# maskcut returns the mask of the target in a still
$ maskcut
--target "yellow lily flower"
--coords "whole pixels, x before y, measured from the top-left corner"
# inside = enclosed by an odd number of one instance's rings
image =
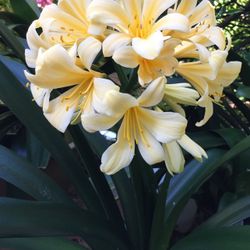
[[[166,30],[185,32],[189,31],[189,25],[188,20],[184,15],[177,13],[171,13],[160,17],[166,10],[177,2],[177,0],[149,0],[145,1],[141,0],[123,0],[119,1],[109,0],[93,0],[89,6],[88,11],[88,16],[91,21],[101,24],[113,29],[113,32],[103,41],[103,53],[105,57],[112,56],[117,49],[126,45],[131,45],[134,51],[141,57],[149,60],[153,60],[159,56],[164,45],[164,41],[165,39],[161,31]]]
[[[170,39],[165,42],[163,47],[158,57],[152,60],[146,59],[138,55],[134,50],[132,46],[124,46],[116,50],[113,55],[113,58],[115,62],[125,67],[130,68],[134,68],[138,67],[138,77],[139,83],[143,86],[149,83],[153,80],[161,76],[169,76],[174,75],[175,69],[178,65],[178,62],[174,56],[175,47],[180,43],[179,40],[174,39]]]
[[[48,5],[43,9],[39,19],[34,21],[29,28],[27,34],[27,41],[29,48],[25,50],[26,59],[28,66],[34,68],[36,64],[36,60],[38,55],[39,48],[47,49],[57,44],[61,44],[65,48],[71,51],[72,53],[76,51],[75,44],[80,42],[91,35],[88,32],[89,27],[90,23],[86,15],[90,1],[88,0],[59,0],[58,5],[54,4]],[[38,33],[38,29],[42,29],[41,35]]]
[[[197,100],[200,96],[198,92],[196,90],[192,89],[190,84],[186,83],[178,83],[174,84],[165,84],[164,95],[164,101],[170,106],[172,110],[181,114],[181,115],[185,116],[185,112],[183,108],[182,108],[180,104],[194,106],[198,105]]]
[[[105,130],[115,125],[122,118],[121,125],[119,129],[116,142],[112,145],[103,153],[101,161],[101,170],[107,174],[112,174],[129,165],[133,158],[135,149],[135,143],[137,144],[140,152],[144,160],[150,165],[160,162],[164,160],[164,151],[161,143],[167,143],[181,138],[184,134],[187,122],[185,118],[177,113],[169,112],[157,112],[149,108],[156,105],[162,100],[164,92],[164,85],[166,81],[164,77],[160,77],[153,81],[141,95],[138,99],[128,94],[123,94],[116,90],[109,91],[103,98],[103,106],[96,109],[98,113],[88,113],[82,115],[82,123],[85,129],[90,132]]]
[[[205,124],[213,114],[213,102],[219,102],[223,92],[223,88],[229,85],[238,77],[241,67],[241,62],[234,61],[232,62],[226,62],[227,51],[221,51],[219,50],[211,52],[207,62],[194,62],[188,63],[180,62],[176,70],[179,74],[189,81],[199,93],[203,97],[198,101],[198,105],[205,108],[205,114],[203,120],[195,124],[198,126],[201,126]]]
[[[171,142],[167,144],[163,144],[164,151],[165,155],[165,163],[168,170],[170,174],[179,173],[181,173],[184,169],[185,163],[185,159],[182,152],[181,147],[191,154],[196,160],[201,161],[203,157],[206,158],[208,157],[205,151],[196,143],[189,137],[185,134],[178,140]]]
[[[104,89],[110,90],[115,88],[115,86],[108,84],[106,79],[99,78],[103,75],[98,72],[91,70],[91,66],[96,56],[102,48],[99,41],[92,37],[89,37],[78,45],[78,54],[80,62],[76,65],[75,57],[73,57],[60,45],[56,45],[45,51],[42,49],[39,50],[39,55],[37,61],[36,71],[35,75],[25,72],[26,77],[31,83],[31,90],[34,98],[38,105],[43,107],[44,114],[51,124],[60,131],[64,132],[74,117],[79,117],[84,112],[93,112],[95,105],[99,105]],[[66,88],[70,88],[51,101],[50,99],[50,94],[53,89],[64,89]],[[94,84],[95,80],[99,83]]]

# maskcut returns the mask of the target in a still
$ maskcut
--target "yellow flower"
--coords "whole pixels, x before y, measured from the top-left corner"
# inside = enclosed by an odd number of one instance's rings
[[[199,95],[197,91],[191,88],[190,84],[186,83],[178,83],[174,84],[167,84],[165,85],[164,94],[164,101],[170,106],[172,110],[179,113],[184,116],[185,116],[185,112],[183,108],[182,108],[180,104],[194,106],[198,105],[197,104],[197,100],[199,97]]]
[[[79,56],[78,64],[76,66],[76,58],[71,56],[61,45],[56,45],[45,51],[40,48],[36,67],[36,71],[35,75],[25,72],[26,77],[31,83],[31,90],[34,98],[38,105],[43,107],[44,114],[51,124],[60,131],[64,132],[69,124],[74,118],[76,119],[84,112],[93,112],[95,104],[100,105],[99,103],[102,98],[102,92],[104,88],[111,90],[115,87],[107,83],[107,80],[100,78],[102,74],[98,72],[91,70],[91,66],[96,56],[102,48],[99,41],[92,37],[89,37],[79,44],[77,55]],[[60,91],[65,88],[69,88],[54,99],[50,101],[50,94],[52,90],[56,89]]]
[[[176,70],[179,74],[189,81],[199,93],[202,96],[198,103],[200,106],[205,108],[205,114],[203,120],[195,125],[200,126],[204,125],[213,114],[213,102],[219,102],[223,92],[223,88],[229,85],[238,77],[241,67],[241,62],[234,61],[230,62],[226,62],[227,51],[216,50],[211,52],[208,58],[208,62],[200,62],[202,61],[188,63],[180,62]]]
[[[29,48],[25,52],[26,56],[26,60],[29,67],[35,67],[39,49],[42,48],[46,50],[47,49],[57,44],[61,44],[65,48],[73,53],[76,51],[75,44],[80,42],[84,39],[90,36],[88,32],[89,27],[90,23],[86,15],[88,7],[90,1],[86,0],[59,0],[58,5],[52,4],[44,8],[39,19],[34,21],[29,28],[27,34],[27,41]],[[41,29],[41,33],[39,33],[39,29]]]
[[[174,56],[174,50],[176,46],[181,42],[175,39],[169,39],[164,43],[164,47],[162,48],[158,57],[152,60],[146,59],[138,55],[134,50],[132,46],[124,46],[116,50],[113,55],[113,58],[115,62],[125,67],[130,68],[134,68],[138,67],[138,77],[139,83],[143,86],[149,83],[153,80],[161,76],[169,76],[174,75],[175,69],[178,65],[178,62]]]
[[[103,99],[103,107],[98,107],[101,109],[96,109],[98,113],[90,113],[82,115],[82,123],[85,129],[91,132],[108,129],[116,124],[122,118],[122,122],[117,135],[117,141],[106,150],[103,155],[102,158],[101,170],[107,174],[112,174],[129,165],[133,158],[135,149],[135,143],[137,144],[141,155],[146,162],[151,165],[160,162],[164,160],[164,151],[161,143],[170,143],[170,142],[181,138],[184,134],[187,122],[185,118],[177,113],[169,112],[158,112],[150,109],[150,107],[157,105],[162,100],[164,92],[164,85],[166,81],[164,76],[153,81],[141,95],[138,99],[128,94],[121,93],[116,90],[112,90],[107,92]]]
[[[188,20],[184,15],[177,13],[172,13],[165,15],[162,18],[161,16],[167,9],[177,2],[177,0],[149,0],[145,1],[141,0],[123,0],[119,1],[109,0],[95,0],[89,5],[88,12],[89,19],[93,22],[103,24],[114,30],[103,42],[103,52],[106,57],[112,56],[115,51],[119,48],[126,45],[131,45],[136,54],[148,60],[152,60],[159,56],[164,45],[164,41],[165,39],[161,31],[166,30],[174,30],[182,32],[186,32],[189,31],[189,25]]]
[[[176,173],[180,173],[184,170],[185,160],[181,147],[191,154],[196,160],[201,161],[203,157],[207,158],[207,155],[205,151],[196,143],[192,140],[185,134],[178,140],[163,145],[165,156],[165,163],[168,170],[170,174]]]

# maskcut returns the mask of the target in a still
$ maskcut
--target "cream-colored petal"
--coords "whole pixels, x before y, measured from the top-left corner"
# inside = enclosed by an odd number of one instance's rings
[[[48,110],[49,104],[49,100],[51,91],[52,90],[48,89],[41,88],[33,84],[31,84],[30,87],[31,92],[34,99],[38,106],[43,107],[43,110],[46,111]]]
[[[114,33],[112,34],[111,34],[104,40],[103,45],[103,53],[105,57],[109,57],[113,55],[115,51],[121,47],[122,47],[129,44],[131,41],[131,37],[124,33]]]
[[[136,53],[142,57],[147,59],[152,60],[159,56],[161,49],[163,48],[164,40],[163,34],[159,31],[153,33],[148,37],[146,39],[138,38],[133,38],[132,41],[132,46]]]
[[[198,105],[205,108],[205,112],[204,117],[201,121],[196,123],[197,128],[198,127],[202,126],[210,119],[213,114],[213,103],[212,99],[208,96],[208,86],[204,94],[198,101]]]
[[[102,46],[101,42],[93,37],[89,37],[87,38],[79,44],[78,49],[78,54],[83,64],[86,68],[90,70],[93,63],[93,62],[98,54],[101,50]]]
[[[142,5],[143,0],[123,0],[121,1],[127,14],[130,18],[131,22],[133,21],[135,16],[138,15],[140,15],[141,11]]]
[[[164,152],[162,146],[147,130],[148,129],[144,129],[143,132],[143,140],[139,135],[138,140],[138,148],[140,152],[140,153],[147,164],[152,165],[160,162],[164,160]]]
[[[94,78],[94,89],[92,98],[93,98],[92,104],[94,109],[99,113],[105,114],[109,114],[109,110],[106,106],[104,102],[105,96],[108,92],[112,90],[118,92],[119,92],[119,87],[116,85],[111,81],[107,79],[101,78]]]
[[[164,96],[164,100],[166,100],[171,99],[171,100],[176,102],[176,103],[188,105],[197,105],[197,100],[199,97],[199,95],[197,91],[189,87],[191,87],[189,84],[185,83],[179,83],[177,84],[167,84],[165,85]]]
[[[165,162],[168,172],[173,175],[175,173],[180,173],[184,170],[185,160],[182,151],[180,147],[176,141],[171,142],[166,144],[163,144],[163,147],[165,155]]]
[[[197,4],[198,1],[196,0],[182,0],[178,6],[177,10],[176,10],[177,12],[188,16],[193,10]]]
[[[139,105],[142,107],[151,107],[156,105],[160,103],[161,102],[164,95],[164,86],[166,82],[166,78],[164,77],[159,77],[151,83],[150,84],[144,91],[138,99]]]
[[[95,35],[102,35],[104,32],[106,28],[106,25],[104,24],[92,21],[91,21],[89,25],[88,26],[88,31],[86,31],[90,34]]]
[[[53,126],[58,130],[63,133],[64,133],[71,121],[73,117],[75,110],[76,110],[77,100],[76,98],[64,99],[64,97],[68,96],[73,92],[76,87],[74,87],[62,94],[58,97],[49,102],[49,107],[45,113],[44,111],[44,115],[46,118],[51,124]]]
[[[120,65],[124,67],[131,68],[135,68],[138,66],[139,62],[139,57],[135,52],[131,46],[126,46],[118,48],[114,53],[112,57],[115,62]]]
[[[149,132],[159,141],[163,143],[168,143],[174,140],[179,139],[180,139],[185,132],[187,121],[184,117],[179,114],[171,112],[159,112],[142,108],[140,109],[141,121],[144,127],[146,127]]]
[[[178,142],[182,148],[183,148],[193,156],[196,160],[201,161],[203,157],[207,158],[208,157],[206,153],[203,148],[202,148],[195,142],[189,137],[186,134],[182,136],[182,137]]]
[[[74,85],[83,81],[87,78],[90,78],[91,74],[88,72],[86,72],[75,65],[73,58],[71,58],[66,50],[60,45],[56,45],[45,51],[46,52],[40,51],[36,64],[36,73],[35,75],[25,72],[25,74],[28,80],[38,86],[44,88],[48,88],[53,89],[65,87]]]
[[[119,116],[125,114],[126,111],[132,107],[134,107],[138,106],[138,102],[134,97],[129,94],[126,94],[118,92],[115,90],[111,90],[107,92],[103,99],[103,104],[106,109],[106,114],[111,115]]]
[[[183,32],[187,32],[190,30],[190,26],[189,21],[187,17],[181,14],[177,13],[170,13],[165,16],[157,21],[154,25],[153,28],[154,31],[159,30],[170,30]]]
[[[200,35],[204,36],[210,41],[217,46],[220,50],[224,50],[226,46],[226,40],[224,32],[220,27],[215,27],[213,26],[206,30]]]
[[[103,154],[101,160],[101,171],[109,175],[113,174],[117,172],[121,169],[129,165],[134,157],[135,145],[133,140],[130,144],[123,138],[123,131],[124,127],[123,122],[118,132],[118,135],[117,142],[111,145]]]
[[[88,6],[91,1],[87,0],[60,0],[58,3],[59,8],[77,19],[81,20],[82,22],[87,24],[87,20],[86,11]]]
[[[91,2],[88,8],[88,14],[87,12],[88,17],[90,20],[98,23],[102,23],[111,26],[116,25],[120,25],[124,27],[128,27],[129,23],[129,20],[127,16],[125,11],[123,10],[121,5],[117,1],[109,0],[96,0]]]
[[[108,116],[104,114],[90,113],[84,113],[81,115],[81,119],[82,125],[87,132],[93,133],[93,132],[106,130],[114,126],[121,118],[122,117]]]
[[[150,83],[153,79],[153,77],[152,68],[148,67],[148,62],[143,62],[145,63],[140,63],[138,71],[138,78],[140,85],[144,87],[146,84]]]
[[[148,21],[153,19],[153,21],[157,20],[160,15],[177,2],[177,0],[144,0],[143,5],[143,15],[145,22],[149,22]]]

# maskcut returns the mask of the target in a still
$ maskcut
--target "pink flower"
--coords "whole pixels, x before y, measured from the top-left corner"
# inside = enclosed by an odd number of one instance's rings
[[[38,6],[41,7],[45,7],[45,6],[50,4],[53,3],[53,0],[36,0]]]

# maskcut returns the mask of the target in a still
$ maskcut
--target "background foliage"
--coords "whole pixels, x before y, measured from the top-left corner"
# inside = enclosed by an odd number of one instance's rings
[[[234,1],[230,0],[214,1],[220,26],[232,35],[233,46],[228,59],[242,61],[243,67],[239,79],[226,89],[223,101],[224,107],[216,105],[214,116],[205,127],[199,128],[194,127],[197,117],[202,116],[202,110],[190,108],[187,110],[189,122],[188,134],[208,152],[209,158],[201,164],[187,157],[187,165],[183,173],[174,177],[169,176],[162,163],[149,168],[139,157],[135,158],[129,168],[116,174],[110,178],[103,175],[99,170],[100,156],[110,142],[100,134],[89,135],[79,126],[70,127],[64,137],[48,124],[41,111],[34,103],[26,86],[23,70],[27,69],[24,58],[25,36],[28,26],[38,16],[40,11],[32,0],[14,1],[2,1],[0,16],[0,141],[0,248],[41,250],[58,248],[64,250],[84,249],[109,250],[117,249],[156,250],[193,250],[237,250],[247,250],[250,245],[250,228],[249,224],[250,210],[250,174],[249,170],[250,126],[250,112],[249,108],[250,90],[250,40],[249,33],[250,19],[249,15],[250,1]]]

